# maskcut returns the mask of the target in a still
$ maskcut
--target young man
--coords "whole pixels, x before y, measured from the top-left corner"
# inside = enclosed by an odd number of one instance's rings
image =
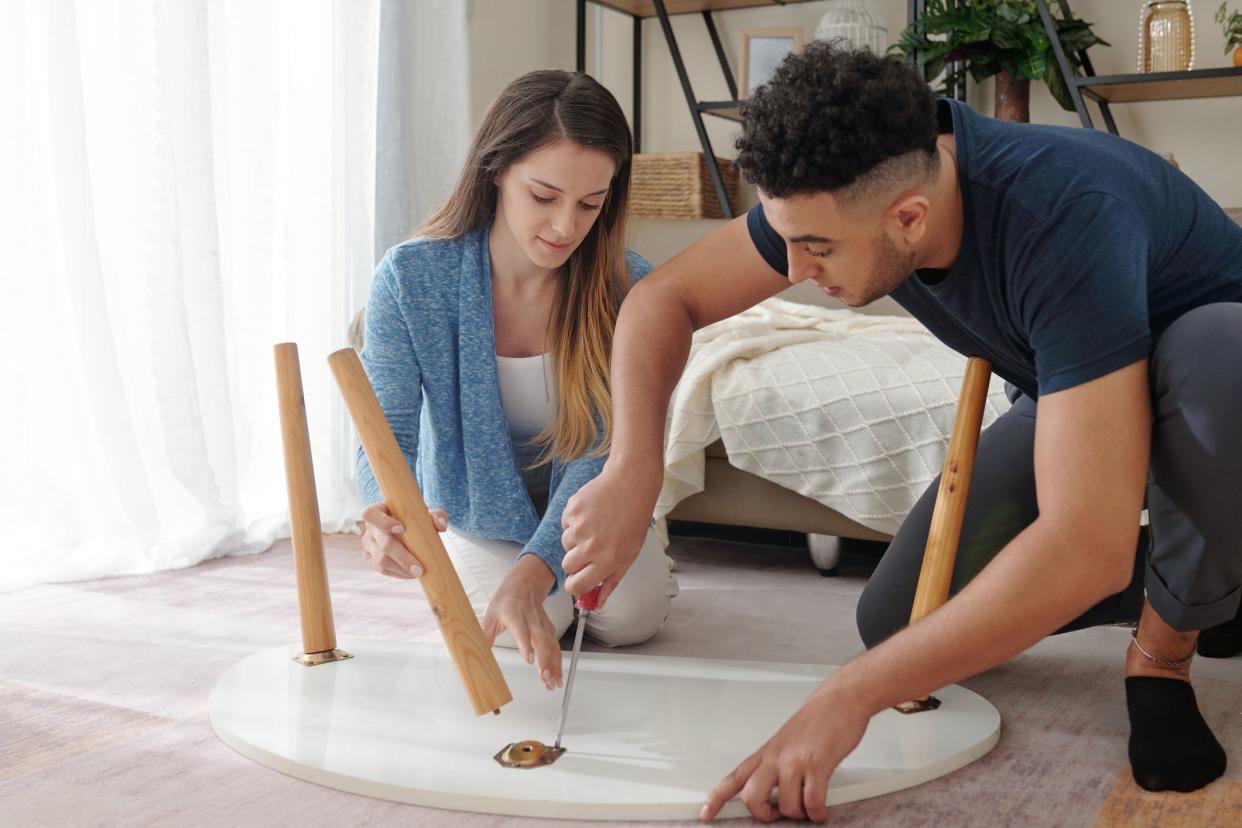
[[[1057,629],[1142,617],[1125,659],[1131,765],[1137,782],[1150,790],[1195,790],[1224,773],[1225,754],[1199,713],[1188,672],[1199,631],[1218,626],[1214,647],[1235,646],[1242,568],[1237,518],[1242,467],[1242,231],[1194,183],[1155,155],[1111,135],[1092,131],[995,122],[954,101],[936,101],[916,71],[901,61],[814,44],[787,61],[748,104],[738,164],[759,190],[761,206],[686,250],[639,285],[622,306],[613,352],[614,443],[603,473],[577,493],[564,512],[567,586],[575,595],[602,581],[610,592],[638,551],[662,480],[662,437],[667,401],[686,360],[692,332],[807,279],[854,307],[889,294],[954,350],[986,358],[1015,391],[1016,403],[981,439],[951,601],[905,629],[936,483],[898,535],[859,604],[860,628],[870,649],[821,685],[784,727],[710,793],[701,815],[708,820],[737,793],[757,818],[824,818],[827,777],[860,740],[871,714],[998,665]],[[1139,536],[1144,504],[1150,515],[1150,535]]]

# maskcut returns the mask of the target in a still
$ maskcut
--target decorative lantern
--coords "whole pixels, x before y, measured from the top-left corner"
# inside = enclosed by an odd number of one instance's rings
[[[882,55],[888,47],[887,29],[881,18],[868,9],[864,0],[828,0],[828,9],[821,18],[815,31],[815,39],[822,41],[845,41],[852,49],[868,49],[878,55]]]

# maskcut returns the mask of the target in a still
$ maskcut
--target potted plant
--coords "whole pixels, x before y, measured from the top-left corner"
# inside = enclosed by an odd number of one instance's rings
[[[1223,1],[1215,16],[1215,20],[1222,25],[1225,39],[1225,51],[1227,54],[1232,47],[1233,51],[1233,64],[1237,67],[1242,67],[1242,13],[1237,11],[1227,14],[1227,3]]]
[[[1029,121],[1029,85],[1031,80],[1042,80],[1062,107],[1072,111],[1074,106],[1034,0],[966,0],[950,6],[943,0],[928,0],[924,11],[903,31],[895,48],[908,56],[915,55],[927,78],[936,78],[952,62],[965,61],[965,69],[976,82],[995,76],[995,118]],[[1096,44],[1109,45],[1092,32],[1090,23],[1070,17],[1060,18],[1053,14],[1057,34],[1075,70],[1080,67],[1078,52]],[[951,67],[944,77],[943,93],[948,95],[960,78],[960,72]]]

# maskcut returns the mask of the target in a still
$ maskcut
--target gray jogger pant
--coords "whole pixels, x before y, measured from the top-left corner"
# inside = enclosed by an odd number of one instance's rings
[[[1140,536],[1132,581],[1127,589],[1100,602],[1060,631],[1138,619],[1144,594],[1162,619],[1179,631],[1199,630],[1227,621],[1237,613],[1242,589],[1242,303],[1222,303],[1198,307],[1177,319],[1161,336],[1150,360],[1154,428],[1146,499],[1150,525]],[[1036,402],[1021,395],[1010,409],[983,432],[980,439],[950,592],[957,592],[1038,515],[1033,461]],[[937,478],[916,503],[865,588],[856,610],[859,633],[869,648],[907,625],[938,487]],[[1049,585],[1055,586],[1056,573],[1049,573]]]

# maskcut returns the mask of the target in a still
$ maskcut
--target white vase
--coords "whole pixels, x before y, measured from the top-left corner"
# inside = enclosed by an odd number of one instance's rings
[[[882,19],[870,10],[864,0],[828,0],[829,7],[820,20],[815,31],[815,39],[821,41],[843,41],[855,49],[868,49],[876,54],[883,54],[888,46],[887,29]]]

